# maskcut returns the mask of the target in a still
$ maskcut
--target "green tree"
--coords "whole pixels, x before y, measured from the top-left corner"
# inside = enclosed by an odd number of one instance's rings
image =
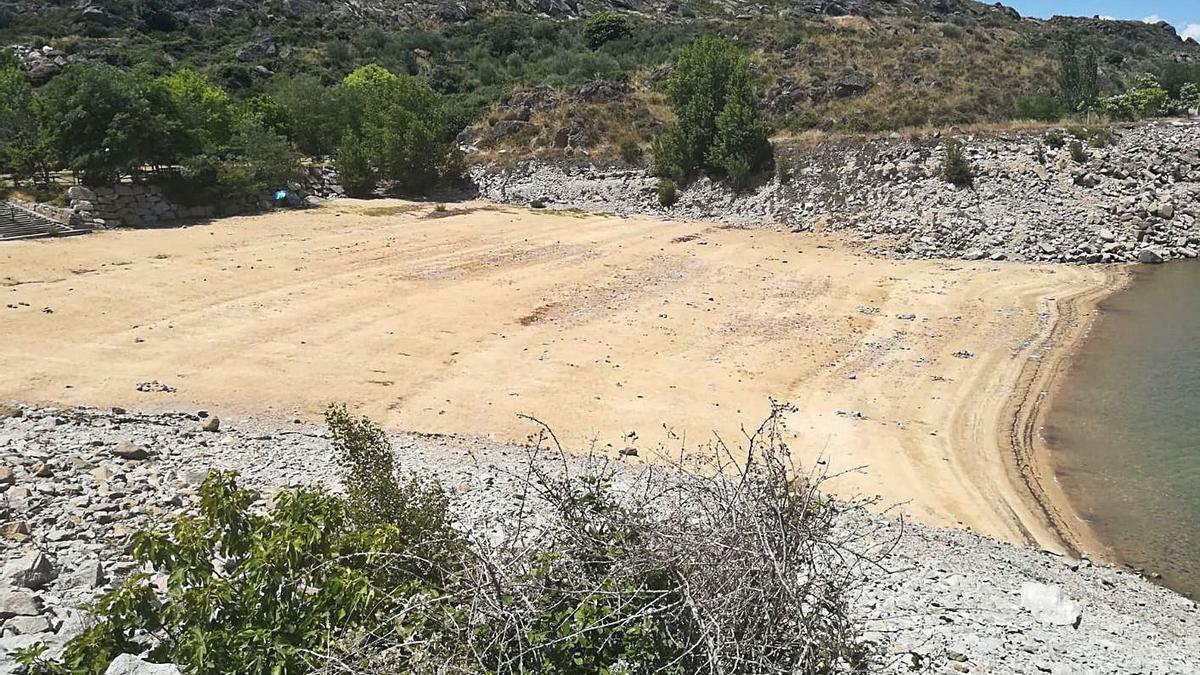
[[[444,121],[444,110],[440,96],[424,83],[410,76],[394,74],[376,65],[369,65],[358,69],[347,76],[343,84],[351,110],[349,138],[361,145],[375,173],[381,178],[395,182],[403,191],[423,192],[436,182],[450,145]]]
[[[379,178],[367,149],[358,136],[349,133],[339,145],[335,162],[339,182],[351,197],[369,197],[378,186]]]
[[[137,173],[144,164],[161,165],[174,161],[170,140],[175,132],[168,94],[160,81],[147,77],[136,71],[127,71],[105,66],[73,65],[52,80],[43,89],[37,99],[37,114],[44,139],[62,165],[81,174],[85,182],[92,184],[114,183],[123,174]]]
[[[1095,103],[1099,95],[1098,74],[1098,66],[1094,51],[1090,50],[1080,59],[1078,47],[1074,38],[1067,38],[1060,51],[1060,89],[1063,102],[1067,110],[1078,111]]]
[[[317,77],[310,75],[278,76],[268,84],[268,92],[282,109],[286,123],[286,133],[300,151],[309,156],[327,156],[336,153],[338,143],[345,133],[349,123],[349,108],[351,104],[343,87],[327,87]]]
[[[599,49],[606,43],[624,38],[632,34],[632,29],[626,16],[610,11],[603,11],[595,14],[588,18],[584,25],[584,38],[588,47],[593,50]]]
[[[230,139],[232,117],[230,99],[227,93],[201,73],[187,68],[182,68],[161,80],[173,108],[173,114],[178,124],[177,135],[177,152],[184,156],[199,154],[217,154],[227,145]]]
[[[728,42],[715,38],[703,37],[687,45],[680,51],[667,85],[667,96],[677,120],[655,141],[655,167],[659,174],[683,180],[702,170],[730,177],[735,184],[744,184],[748,176],[770,165],[771,155],[767,126],[762,118],[754,91],[746,55]]]
[[[37,124],[34,90],[22,72],[14,67],[0,69],[0,160],[17,180],[32,178],[40,185],[49,184],[52,167],[52,154]]]

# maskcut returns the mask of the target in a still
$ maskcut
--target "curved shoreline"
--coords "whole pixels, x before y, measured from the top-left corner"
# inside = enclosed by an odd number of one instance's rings
[[[1097,319],[1099,303],[1125,289],[1133,280],[1132,270],[1126,266],[1107,268],[1104,283],[1094,288],[1055,301],[1053,324],[1041,344],[1042,358],[1028,358],[1010,397],[1011,423],[1000,431],[1002,447],[1006,448],[1010,467],[1018,484],[1029,498],[1030,505],[1056,540],[1050,544],[1060,546],[1064,553],[1111,558],[1111,550],[1079,514],[1074,504],[1060,484],[1051,457],[1052,449],[1040,433],[1049,407],[1062,384],[1063,374],[1069,369]],[[1043,546],[1048,543],[1034,540],[1030,543]]]

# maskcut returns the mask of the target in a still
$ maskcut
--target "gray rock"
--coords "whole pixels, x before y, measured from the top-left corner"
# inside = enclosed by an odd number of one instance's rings
[[[216,416],[212,416],[203,422],[201,426],[201,431],[212,433],[218,432],[220,428],[220,419]]]
[[[23,590],[0,589],[0,619],[5,619],[17,616],[36,616],[42,612],[42,600],[31,592]]]
[[[123,654],[112,660],[104,675],[183,675],[177,666],[170,664],[153,664],[131,654]]]
[[[1082,610],[1079,604],[1068,597],[1060,586],[1029,582],[1021,585],[1021,606],[1028,611],[1040,622],[1052,625],[1078,627],[1082,619]]]
[[[12,559],[5,563],[2,575],[3,580],[16,586],[33,590],[40,590],[53,581],[57,576],[57,572],[48,558],[41,551],[35,551]]]
[[[134,460],[144,460],[149,458],[149,452],[144,448],[135,444],[128,440],[122,440],[112,449],[112,454],[123,459]]]
[[[1148,264],[1159,264],[1164,262],[1162,255],[1156,250],[1150,248],[1146,248],[1139,251],[1137,255],[1137,259],[1139,263]]]

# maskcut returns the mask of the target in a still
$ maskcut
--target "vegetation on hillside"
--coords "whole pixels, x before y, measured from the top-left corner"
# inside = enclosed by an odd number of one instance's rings
[[[73,64],[38,90],[13,66],[0,70],[0,152],[0,166],[17,180],[45,186],[57,170],[71,171],[87,185],[110,185],[127,177],[165,182],[184,202],[226,199],[284,185],[293,177],[301,155],[337,152],[349,190],[368,195],[382,180],[405,192],[423,192],[439,180],[461,173],[454,158],[451,126],[447,124],[444,99],[419,78],[394,74],[377,66],[365,66],[348,75],[343,83],[327,87],[304,77],[281,84],[275,92],[237,99],[200,72],[185,67],[157,78],[143,70]]]
[[[344,490],[340,494],[316,487],[278,492],[266,505],[231,473],[213,472],[202,486],[198,508],[163,529],[136,534],[132,554],[143,569],[96,602],[97,623],[69,642],[61,659],[49,659],[38,644],[19,654],[31,674],[102,673],[118,654],[147,652],[152,662],[170,662],[195,675],[226,673],[277,675],[315,672],[372,672],[505,673],[782,672],[806,675],[865,671],[881,654],[849,616],[848,600],[860,567],[879,559],[863,538],[870,532],[844,522],[835,526],[841,507],[821,496],[819,479],[793,467],[783,442],[779,408],[751,438],[738,466],[729,448],[717,446],[702,466],[677,464],[638,474],[621,474],[601,459],[550,462],[552,467],[580,466],[578,471],[559,471],[533,459],[549,452],[563,453],[544,432],[519,483],[519,513],[478,533],[460,531],[449,499],[435,480],[401,473],[386,437],[374,424],[333,406],[326,415]]]

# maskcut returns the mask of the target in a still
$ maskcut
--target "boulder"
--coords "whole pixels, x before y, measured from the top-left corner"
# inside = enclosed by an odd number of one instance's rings
[[[15,586],[35,590],[39,590],[45,587],[57,577],[57,572],[48,558],[41,551],[36,551],[11,559],[4,564],[2,575],[2,580]]]
[[[1032,614],[1036,621],[1050,625],[1079,627],[1082,617],[1082,607],[1069,597],[1060,586],[1033,582],[1026,582],[1021,585],[1021,606]]]
[[[1164,260],[1161,254],[1153,249],[1149,248],[1146,248],[1139,251],[1137,255],[1137,259],[1139,263],[1148,264],[1159,264],[1165,261]]]
[[[123,440],[117,444],[112,451],[112,454],[123,459],[134,460],[144,460],[149,458],[149,453],[146,449],[135,444],[127,440]]]
[[[182,675],[180,669],[172,664],[153,664],[131,654],[122,654],[114,659],[106,670],[104,675]]]
[[[38,616],[42,611],[43,607],[41,599],[30,591],[5,589],[0,591],[0,619],[7,619],[17,616]]]
[[[832,84],[830,90],[831,95],[836,98],[846,98],[861,95],[870,89],[873,85],[873,81],[870,76],[864,73],[856,71],[849,71],[838,77]]]

